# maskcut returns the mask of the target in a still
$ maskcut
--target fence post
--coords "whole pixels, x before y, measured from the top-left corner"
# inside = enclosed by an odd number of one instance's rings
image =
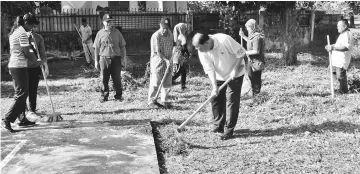
[[[311,34],[310,33],[311,38],[310,41],[313,41],[314,35],[315,21],[315,12],[316,11],[312,10],[310,20]]]
[[[265,17],[266,13],[265,8],[264,10],[263,8],[259,10],[259,20],[258,18],[259,28],[260,30],[264,30],[265,29],[264,25],[265,27]]]

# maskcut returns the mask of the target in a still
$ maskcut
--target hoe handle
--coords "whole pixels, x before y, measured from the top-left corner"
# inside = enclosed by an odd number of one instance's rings
[[[178,130],[182,129],[198,112],[216,96],[210,96],[197,110],[182,123],[178,128]],[[219,91],[225,87],[232,79],[230,78],[228,79],[220,86]]]
[[[332,72],[333,74],[332,65],[331,51],[329,51],[329,61],[330,73],[331,89],[331,95],[333,99],[334,97],[334,90],[333,80],[333,76]],[[329,34],[328,36],[327,34],[327,41],[329,47],[330,45]]]

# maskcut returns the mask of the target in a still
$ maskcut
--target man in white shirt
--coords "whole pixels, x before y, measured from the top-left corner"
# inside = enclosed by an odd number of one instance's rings
[[[82,19],[82,24],[80,28],[80,32],[82,37],[82,41],[83,47],[84,50],[87,63],[87,66],[90,66],[94,60],[94,51],[92,37],[92,30],[90,26],[87,23],[86,19]]]
[[[241,91],[242,84],[245,71],[245,64],[244,59],[246,50],[230,36],[225,34],[219,34],[209,35],[201,33],[195,33],[192,44],[198,51],[199,58],[205,72],[209,77],[211,82],[212,88],[211,96],[215,98],[211,101],[213,116],[213,125],[212,132],[223,133],[220,140],[226,140],[232,138],[234,129],[237,122],[239,111]],[[219,87],[229,78],[233,79],[219,92]],[[227,100],[229,103],[225,104]]]
[[[335,44],[329,45],[326,46],[325,49],[332,52],[331,57],[333,69],[333,73],[334,79],[337,79],[340,83],[340,92],[341,94],[348,93],[348,89],[347,78],[346,72],[349,66],[351,58],[351,54],[353,46],[353,39],[352,34],[348,28],[348,26],[346,22],[342,20],[338,22],[337,27],[338,31],[340,34]]]

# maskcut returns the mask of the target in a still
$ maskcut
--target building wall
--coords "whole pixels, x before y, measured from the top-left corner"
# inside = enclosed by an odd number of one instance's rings
[[[159,2],[157,1],[146,1],[146,8],[149,9],[155,9],[159,8]]]

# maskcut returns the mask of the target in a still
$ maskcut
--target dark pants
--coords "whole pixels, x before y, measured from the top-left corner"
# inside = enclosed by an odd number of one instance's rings
[[[241,76],[229,82],[227,86],[226,86],[221,90],[220,90],[218,94],[211,103],[212,107],[214,126],[218,128],[223,129],[225,128],[225,134],[233,134],[233,131],[236,125],[239,113],[240,99],[241,93],[241,89],[244,76]],[[217,86],[220,87],[224,82],[225,81],[217,81]],[[229,87],[229,89],[227,92],[227,87]]]
[[[109,96],[109,85],[108,85],[110,77],[110,75],[113,81],[113,86],[116,93],[114,97],[116,99],[121,99],[122,95],[122,91],[121,74],[121,57],[119,56],[112,58],[106,58],[101,56],[100,59],[99,63],[100,67],[102,81],[101,90],[101,97],[107,99]]]
[[[29,109],[31,112],[35,112],[36,110],[37,98],[37,94],[38,86],[40,79],[40,77],[42,73],[41,67],[36,67],[34,68],[28,68],[29,80],[29,98],[28,96],[29,104]]]
[[[175,81],[181,74],[181,86],[184,87],[185,87],[186,83],[186,75],[187,65],[188,67],[187,63],[183,63],[183,65],[177,64],[176,65],[176,70],[178,71],[174,71],[175,73],[173,77],[172,76],[172,81]]]
[[[260,71],[254,72],[251,67],[251,62],[247,61],[247,71],[249,79],[250,79],[252,88],[253,96],[255,96],[260,93],[261,88],[262,84],[262,83],[261,77],[262,71]]]
[[[333,72],[333,75],[338,78],[336,79],[339,81],[340,85],[339,89],[342,94],[348,93],[349,89],[348,90],[347,77],[347,71],[343,68],[339,68],[335,67],[335,72]],[[340,74],[338,75],[337,76],[337,71]]]
[[[5,120],[14,123],[17,117],[18,119],[18,116],[20,121],[22,121],[23,117],[19,117],[24,111],[25,111],[26,105],[26,100],[28,96],[29,92],[29,78],[28,69],[26,68],[9,68],[10,73],[13,79],[14,90],[15,90],[14,100],[5,116]]]

